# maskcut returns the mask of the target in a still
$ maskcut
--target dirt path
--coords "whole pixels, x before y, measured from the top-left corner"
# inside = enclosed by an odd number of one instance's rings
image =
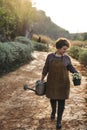
[[[51,110],[49,100],[44,96],[38,96],[33,93],[34,92],[28,91],[24,91],[23,88],[23,84],[26,83],[30,85],[31,86],[33,86],[36,81],[36,80],[40,79],[43,66],[47,53],[45,52],[39,52],[41,53],[35,52],[34,55],[36,59],[34,60],[29,64],[25,65],[22,67],[21,67],[15,71],[8,74],[0,79],[0,130],[55,130],[55,128],[56,120],[52,122],[50,119],[50,114]],[[66,101],[66,105],[63,117],[63,121],[62,122],[63,126],[62,130],[87,130],[87,104],[84,99],[85,98],[87,98],[87,77],[83,76],[82,77],[82,85],[74,87],[72,81],[71,82],[71,89],[70,98]],[[83,73],[85,72],[81,66],[77,61],[72,59],[73,60],[73,64]],[[70,77],[71,79],[71,75],[70,73]],[[39,59],[39,63],[38,61]]]

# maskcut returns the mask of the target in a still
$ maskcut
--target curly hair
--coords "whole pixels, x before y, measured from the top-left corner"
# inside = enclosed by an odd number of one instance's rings
[[[69,49],[70,44],[69,40],[65,38],[60,38],[56,40],[56,47],[57,49],[61,49],[63,46],[67,46]]]

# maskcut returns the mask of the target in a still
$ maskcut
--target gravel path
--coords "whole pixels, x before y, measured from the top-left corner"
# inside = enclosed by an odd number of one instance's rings
[[[18,69],[17,70],[6,75],[1,78],[0,79],[0,130],[55,130],[56,120],[51,122],[50,117],[51,110],[50,106],[49,99],[44,96],[37,96],[34,92],[30,91],[24,91],[23,89],[23,85],[26,83],[32,87],[34,87],[35,82],[40,79],[42,70],[47,54],[46,52],[34,52],[34,54],[33,54],[35,58],[31,63],[23,66]],[[85,76],[83,76],[84,73],[87,73],[85,70],[76,60],[72,59],[72,61],[75,67],[82,73],[82,84],[79,86],[73,86],[73,84],[71,79],[71,75],[70,73],[71,87],[70,98],[66,101],[66,105],[65,110],[63,115],[63,119],[62,123],[63,125],[62,130],[87,130],[87,103],[85,102],[85,98],[87,98],[87,77]]]

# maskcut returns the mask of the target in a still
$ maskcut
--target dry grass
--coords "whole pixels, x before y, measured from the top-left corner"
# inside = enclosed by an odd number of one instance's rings
[[[74,45],[76,46],[83,47],[87,46],[87,41],[71,41],[71,46],[75,46]]]
[[[48,44],[46,43],[52,43],[53,42],[52,39],[47,36],[43,35],[41,35],[33,34],[32,39],[33,40],[39,42]]]

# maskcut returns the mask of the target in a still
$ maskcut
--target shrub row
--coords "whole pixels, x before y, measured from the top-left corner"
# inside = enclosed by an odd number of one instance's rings
[[[5,43],[0,42],[0,75],[3,75],[1,74],[6,73],[10,71],[15,69],[21,65],[30,61],[33,59],[32,54],[32,53],[34,50],[41,51],[47,51],[48,49],[46,45],[42,44],[37,42],[31,41],[28,39],[24,37],[20,37],[22,36],[18,37],[17,37],[14,42],[3,42]]]
[[[84,64],[84,66],[87,66],[87,49],[84,49],[77,46],[71,46],[70,51],[69,49],[69,54],[74,58],[78,60],[81,64]]]
[[[18,42],[20,42],[24,44],[27,44],[31,45],[30,49],[31,48],[33,49],[31,50],[42,51],[48,51],[49,49],[48,45],[47,47],[48,44],[43,44],[43,43],[32,40],[29,40],[28,38],[21,36],[17,37],[16,37],[15,41]],[[30,44],[30,43],[31,43],[32,44]]]
[[[44,44],[34,41],[32,41],[32,43],[34,50],[39,51],[49,51],[49,46],[46,46],[49,44]]]
[[[31,56],[32,48],[31,50],[29,43],[28,45],[22,44],[18,42],[7,42],[5,43],[0,43],[0,73],[1,75],[4,71],[4,73],[9,72],[9,71],[14,69],[16,67],[20,66],[20,64],[23,64],[31,60],[32,58],[32,54]]]

